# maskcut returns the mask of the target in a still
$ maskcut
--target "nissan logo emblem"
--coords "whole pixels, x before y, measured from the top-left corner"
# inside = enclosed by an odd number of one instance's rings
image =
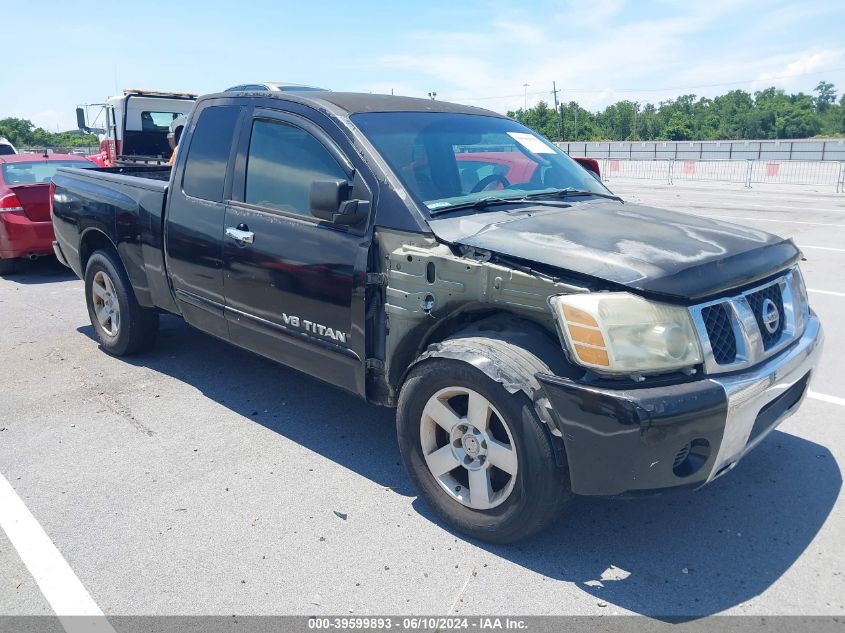
[[[778,328],[780,320],[780,313],[776,305],[772,300],[767,298],[762,302],[761,316],[763,324],[769,334],[774,334]]]

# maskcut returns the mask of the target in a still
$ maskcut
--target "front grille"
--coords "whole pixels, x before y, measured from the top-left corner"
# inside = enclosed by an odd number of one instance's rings
[[[774,283],[758,291],[747,295],[747,300],[756,320],[762,339],[765,351],[769,349],[781,339],[786,321],[781,287],[779,283]],[[763,320],[763,308],[766,298],[775,304],[779,316],[777,328],[772,332],[767,329]]]
[[[704,369],[706,373],[715,374],[738,370],[753,366],[776,354],[801,336],[810,313],[800,272],[795,267],[774,281],[741,291],[734,295],[698,305],[690,308],[696,330],[702,343]],[[766,326],[766,319],[774,330],[770,332]],[[773,317],[777,317],[776,326]]]
[[[715,361],[721,365],[733,363],[736,358],[737,350],[736,340],[726,304],[720,303],[703,308],[701,313],[712,349]]]

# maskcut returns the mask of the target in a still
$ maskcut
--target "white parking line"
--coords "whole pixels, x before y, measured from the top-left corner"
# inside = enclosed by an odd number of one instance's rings
[[[812,249],[829,251],[845,253],[845,249],[829,247],[819,246],[801,244],[798,246],[802,249]]]
[[[808,391],[807,396],[810,398],[845,407],[845,398],[838,397],[820,393],[812,391]]]
[[[845,293],[841,292],[832,291],[807,288],[808,293],[809,292],[834,296],[845,297]]]
[[[59,618],[67,633],[79,631],[95,631],[105,633],[115,633],[104,615],[51,540],[6,479],[0,473],[0,526],[35,580],[45,598]]]
[[[711,215],[705,217],[713,217],[722,219],[737,220],[744,220],[766,222],[771,222],[793,224],[797,224],[817,226],[830,226],[842,228],[845,228],[845,224],[831,223],[824,223],[788,220],[774,219],[751,217],[744,217],[724,215]]]
[[[776,204],[766,204],[750,203],[743,201],[738,201],[734,208],[738,210],[758,208],[766,210],[779,210],[824,213],[845,213],[845,209],[815,209],[805,206],[800,206]],[[718,202],[678,200],[678,204],[694,208],[704,208],[709,207],[724,208],[730,205],[730,202]],[[655,197],[654,200],[663,201],[663,197]]]

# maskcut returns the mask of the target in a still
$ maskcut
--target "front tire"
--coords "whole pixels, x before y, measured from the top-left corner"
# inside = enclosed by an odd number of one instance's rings
[[[404,384],[398,404],[397,427],[400,451],[404,462],[422,497],[442,519],[452,527],[475,538],[496,543],[508,543],[525,538],[545,528],[558,514],[572,495],[567,467],[557,464],[551,437],[529,399],[522,393],[512,394],[473,366],[458,360],[435,358],[425,361],[413,370]]]
[[[157,311],[141,307],[138,303],[122,263],[113,251],[99,250],[92,254],[87,263],[85,275],[85,295],[90,319],[98,340],[104,351],[116,356],[125,356],[148,350],[154,345],[157,334],[159,319]]]

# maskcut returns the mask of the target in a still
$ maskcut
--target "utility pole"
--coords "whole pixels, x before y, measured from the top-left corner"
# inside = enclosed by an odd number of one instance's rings
[[[529,83],[525,83],[523,84],[524,90],[524,112],[527,112],[528,107],[527,106],[527,87],[529,87]]]
[[[634,106],[633,129],[633,138],[636,139],[637,135],[637,116],[638,112],[639,104],[638,102],[634,102]]]
[[[431,91],[433,92],[429,92],[428,95],[429,96],[431,100],[435,100],[437,95],[436,91]]]
[[[575,101],[574,114],[574,140],[578,141],[578,111],[579,105]]]
[[[562,121],[562,111],[560,107],[559,108],[558,95],[557,97],[559,91],[556,88],[556,83],[557,82],[553,81],[553,91],[555,107],[558,115],[558,139],[563,142]]]

